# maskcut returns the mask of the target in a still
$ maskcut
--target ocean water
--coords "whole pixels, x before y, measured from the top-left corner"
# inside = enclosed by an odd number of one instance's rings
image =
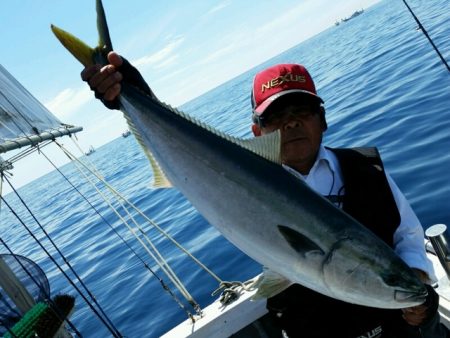
[[[366,10],[364,14],[336,27],[327,30],[182,106],[181,109],[230,134],[250,138],[250,90],[252,78],[257,71],[271,64],[293,62],[302,63],[310,70],[320,95],[324,99],[329,127],[323,142],[332,147],[377,146],[380,150],[386,167],[413,206],[424,228],[436,223],[450,223],[450,74],[443,65],[401,1],[384,1]],[[161,287],[159,282],[114,234],[104,222],[56,171],[20,188],[19,192],[122,334],[128,337],[157,337],[187,317]],[[151,174],[148,163],[133,137],[121,137],[96,150],[89,158],[112,185],[224,280],[245,280],[260,272],[260,265],[244,255],[212,228],[205,220],[176,189],[150,190]],[[84,337],[109,337],[109,333],[9,211],[2,205],[0,223],[1,237],[15,252],[35,260],[47,274],[53,294],[68,293],[76,296],[76,308],[71,320]],[[214,300],[210,293],[217,287],[216,282],[176,248],[149,227],[144,226],[160,250],[200,305],[205,306]],[[446,59],[450,61],[450,3],[446,0],[415,0],[410,3]],[[172,286],[117,218],[100,200],[95,191],[77,173],[73,164],[68,164],[61,169],[101,213],[165,281]],[[6,199],[16,207],[20,215],[42,239],[41,233],[15,197],[10,193]],[[42,240],[52,253],[56,253],[46,241]]]

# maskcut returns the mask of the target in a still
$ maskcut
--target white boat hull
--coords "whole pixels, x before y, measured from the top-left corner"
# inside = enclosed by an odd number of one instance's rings
[[[195,324],[190,320],[184,321],[162,336],[164,338],[177,338],[184,337],[207,338],[211,337],[220,338],[225,338],[237,333],[256,321],[267,313],[266,304],[266,300],[254,301],[249,300],[256,291],[247,292],[243,291],[239,299],[226,306],[222,305],[218,299],[203,310],[203,317],[197,318]],[[450,282],[446,275],[444,270],[441,265],[437,256],[429,252],[427,254],[433,264],[438,281],[436,290],[440,297],[439,311],[441,315],[441,321],[446,327],[450,329]],[[263,332],[259,337],[268,337]],[[261,331],[265,330],[262,327]]]

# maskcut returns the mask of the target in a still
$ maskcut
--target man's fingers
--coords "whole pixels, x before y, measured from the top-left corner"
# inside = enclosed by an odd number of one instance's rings
[[[122,74],[118,72],[114,72],[103,79],[103,81],[97,84],[95,88],[100,93],[105,93],[112,87],[119,83],[122,79]]]
[[[112,65],[116,67],[120,67],[123,63],[123,61],[120,55],[113,51],[111,53],[110,51],[107,57],[108,58],[108,62]]]
[[[406,322],[411,325],[416,326],[421,325],[426,318],[427,314],[426,312],[427,308],[427,307],[426,307],[422,305],[418,306],[404,309],[402,309],[403,313],[403,317]]]
[[[115,72],[115,70],[114,66],[108,65],[102,68],[89,79],[89,84],[93,89],[97,89],[98,86],[108,77],[113,73]]]
[[[82,72],[81,73],[81,77],[83,81],[89,81],[90,78],[100,70],[101,66],[99,65],[95,65],[88,67],[84,68]]]
[[[121,84],[119,83],[117,83],[111,87],[107,90],[103,96],[104,99],[108,101],[112,101],[120,94],[121,88]]]

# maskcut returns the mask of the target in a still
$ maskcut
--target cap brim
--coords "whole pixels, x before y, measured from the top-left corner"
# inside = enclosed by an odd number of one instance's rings
[[[267,108],[275,101],[279,98],[288,94],[305,94],[312,97],[317,99],[320,103],[324,103],[324,102],[320,97],[313,93],[305,90],[297,89],[291,89],[293,90],[288,90],[277,93],[271,96],[261,103],[258,107],[254,109],[254,111],[258,116],[262,115]]]

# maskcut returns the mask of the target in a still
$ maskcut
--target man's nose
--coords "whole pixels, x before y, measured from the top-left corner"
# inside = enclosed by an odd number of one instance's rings
[[[298,120],[294,119],[290,118],[292,119],[287,119],[283,124],[283,128],[284,130],[296,128],[300,126],[301,124],[302,123]]]

